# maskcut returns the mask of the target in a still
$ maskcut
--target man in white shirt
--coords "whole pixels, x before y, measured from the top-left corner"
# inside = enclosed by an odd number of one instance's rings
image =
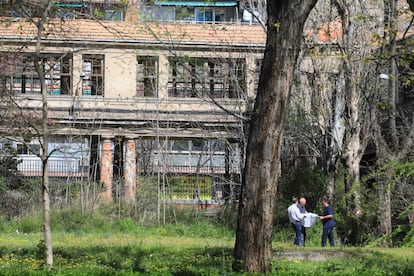
[[[298,202],[297,198],[293,198],[292,201],[292,205],[290,205],[288,209],[287,208],[290,224],[291,224],[293,229],[294,229],[295,235],[294,245],[300,246],[302,244],[301,241],[302,231],[301,220],[305,214],[301,214],[300,210],[298,207]]]

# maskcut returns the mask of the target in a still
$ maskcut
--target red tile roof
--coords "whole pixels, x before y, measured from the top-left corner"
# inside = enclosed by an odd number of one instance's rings
[[[58,19],[53,19],[45,26],[44,37],[49,40],[59,41],[60,40],[104,41],[113,42],[131,42],[170,43],[211,45],[211,44],[251,46],[265,46],[266,33],[260,25],[228,24],[208,24],[161,22],[141,22],[135,23],[76,19],[62,21]],[[5,39],[9,38],[18,39],[31,39],[35,37],[37,30],[33,24],[25,20],[12,20],[4,18],[0,20],[0,39]]]

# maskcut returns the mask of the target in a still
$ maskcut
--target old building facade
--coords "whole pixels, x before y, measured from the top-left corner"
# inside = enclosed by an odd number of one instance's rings
[[[205,187],[201,192],[177,190],[174,198],[196,200],[221,200],[228,197],[228,190],[221,185],[229,182],[230,175],[240,175],[241,148],[239,144],[244,138],[243,130],[254,94],[261,59],[264,51],[265,32],[259,24],[242,24],[240,19],[232,23],[220,22],[220,15],[210,22],[143,21],[138,18],[127,20],[128,9],[121,9],[121,4],[114,1],[113,11],[119,13],[116,21],[111,17],[98,20],[67,15],[88,7],[83,2],[63,1],[56,7],[60,16],[66,10],[65,19],[51,18],[47,21],[41,39],[40,60],[35,58],[37,30],[25,17],[5,17],[0,25],[0,56],[2,63],[0,70],[3,94],[13,95],[13,101],[19,106],[18,113],[23,114],[21,119],[32,122],[31,126],[23,132],[9,124],[12,120],[2,119],[2,136],[9,137],[24,133],[29,138],[14,139],[12,143],[22,159],[18,169],[25,175],[39,175],[41,163],[39,158],[41,137],[35,122],[39,120],[42,109],[40,77],[35,65],[35,59],[44,75],[48,98],[48,117],[52,136],[48,151],[53,152],[49,161],[50,175],[54,177],[74,177],[89,178],[93,174],[103,187],[102,198],[109,201],[113,199],[113,182],[121,180],[125,200],[133,202],[138,176],[144,173],[183,174],[187,176],[200,175]],[[232,1],[223,2],[217,7],[234,7]],[[194,18],[200,17],[202,9],[198,8]],[[218,11],[215,6],[204,11]],[[172,2],[167,4],[159,6],[174,6]],[[9,109],[4,102],[3,110]]]

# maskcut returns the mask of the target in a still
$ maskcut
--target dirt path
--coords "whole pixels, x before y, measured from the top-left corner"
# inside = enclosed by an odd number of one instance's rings
[[[355,254],[342,251],[338,250],[300,250],[296,251],[281,251],[275,252],[276,259],[282,259],[294,261],[295,260],[318,261],[324,261],[332,259],[345,258],[355,256]]]

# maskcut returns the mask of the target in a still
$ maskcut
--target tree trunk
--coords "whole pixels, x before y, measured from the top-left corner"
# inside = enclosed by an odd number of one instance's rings
[[[49,270],[53,268],[53,254],[51,230],[50,215],[51,210],[50,203],[49,178],[48,161],[49,155],[49,151],[48,147],[50,135],[48,125],[48,105],[44,66],[40,53],[41,53],[41,46],[44,27],[47,22],[49,12],[53,6],[54,1],[50,0],[44,3],[44,8],[42,16],[36,23],[37,28],[36,47],[36,55],[35,66],[40,79],[42,98],[42,122],[41,137],[42,153],[41,157],[43,166],[42,171],[42,184],[43,200],[44,226],[43,224],[44,234],[45,258],[46,266]]]
[[[377,49],[378,45],[372,40],[366,39],[373,33],[381,32],[382,26],[377,23],[381,21],[383,13],[383,8],[378,2],[373,0],[363,1],[357,1],[335,0],[334,2],[341,16],[343,35],[340,44],[343,48],[344,53],[343,64],[343,72],[345,76],[345,98],[346,110],[345,117],[347,120],[345,136],[343,162],[346,169],[345,190],[348,196],[347,205],[348,216],[351,218],[360,213],[361,203],[359,187],[360,179],[360,163],[367,145],[370,141],[371,131],[369,112],[363,112],[368,104],[365,98],[369,90],[368,72],[371,72],[374,63],[370,61],[373,52]],[[353,229],[354,233],[359,233],[358,229]]]
[[[398,114],[397,110],[398,98],[398,71],[396,58],[397,54],[396,43],[397,24],[396,26],[397,0],[384,0],[385,8],[385,18],[387,19],[385,23],[388,29],[393,31],[385,32],[384,41],[388,42],[384,48],[385,52],[389,46],[389,50],[389,74],[394,77],[388,80],[379,80],[388,82],[385,86],[388,91],[388,115],[389,129],[383,133],[380,119],[377,119],[375,127],[375,141],[377,148],[376,152],[378,159],[378,167],[382,167],[391,162],[397,162],[402,159],[408,152],[405,147],[411,144],[411,138],[402,136],[397,126],[397,120]],[[378,228],[379,235],[385,235],[390,234],[392,230],[391,209],[391,187],[392,179],[394,174],[393,169],[390,167],[385,170],[384,176],[380,175],[378,178],[378,219],[379,223]],[[403,143],[399,139],[404,138]]]
[[[48,162],[48,135],[43,135],[43,149],[44,153],[42,155],[43,172],[42,177],[43,204],[44,212],[44,222],[43,226],[44,230],[44,238],[46,258],[46,265],[49,270],[53,267],[53,255],[51,231],[50,214],[51,210],[50,205],[49,179]],[[44,119],[44,124],[43,131],[47,131],[45,132],[48,133],[47,124],[47,120]],[[46,115],[47,115],[47,106],[44,105],[43,108]]]
[[[48,114],[48,108],[47,93],[45,77],[45,73],[43,70],[44,66],[41,58],[40,57],[40,52],[37,52],[37,57],[35,61],[36,70],[39,75],[40,82],[41,86],[42,98],[42,117],[41,140],[42,154],[41,152],[42,168],[42,182],[43,204],[43,211],[44,219],[43,223],[44,237],[45,255],[46,267],[50,270],[53,266],[53,257],[52,240],[51,233],[50,214],[51,210],[50,205],[49,177],[49,170],[48,165],[49,151],[48,147],[49,141]],[[39,28],[39,32],[41,33],[42,28]]]
[[[391,184],[390,184],[393,173],[391,167],[387,169],[387,170],[384,176],[378,178],[378,198],[379,202],[378,209],[378,231],[380,235],[385,235],[390,234],[392,230],[391,217]],[[385,240],[383,245],[388,245]]]
[[[362,118],[359,113],[360,105],[360,90],[358,81],[363,73],[362,68],[358,63],[361,63],[360,59],[364,55],[361,53],[355,53],[354,46],[355,39],[359,38],[356,33],[360,30],[360,22],[356,22],[353,16],[356,16],[356,12],[362,9],[351,6],[346,6],[345,13],[343,20],[348,26],[345,38],[347,59],[344,62],[343,70],[346,77],[345,82],[345,99],[347,110],[346,116],[348,125],[347,134],[345,140],[345,153],[344,158],[346,170],[345,191],[349,196],[347,203],[348,215],[351,216],[360,210],[360,201],[359,190],[354,186],[360,181],[360,163],[364,149],[362,145],[361,126]]]
[[[234,269],[260,273],[270,271],[271,267],[272,251],[273,212],[280,168],[280,151],[284,125],[288,104],[289,92],[296,62],[300,48],[304,23],[311,10],[318,0],[283,0],[281,1],[268,1],[267,6],[268,12],[267,37],[266,48],[259,83],[255,105],[250,124],[249,136],[247,144],[246,162],[239,203],[238,221],[234,254],[235,260]]]

